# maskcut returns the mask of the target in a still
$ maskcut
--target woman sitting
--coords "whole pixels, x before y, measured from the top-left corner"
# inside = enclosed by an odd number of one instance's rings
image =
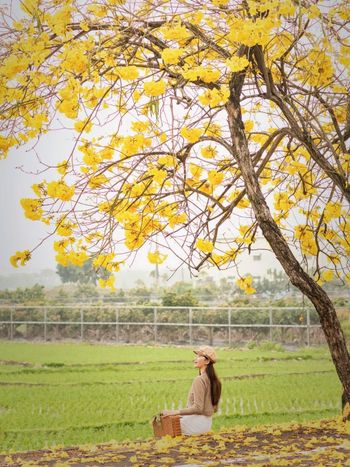
[[[217,411],[219,401],[221,394],[221,383],[217,376],[213,365],[218,360],[214,349],[209,346],[203,346],[195,350],[196,357],[194,361],[194,366],[199,369],[199,375],[194,379],[188,397],[186,409],[177,410],[163,411],[161,415],[180,415],[181,432],[185,435],[191,435],[204,433],[210,431],[212,424],[212,414]]]

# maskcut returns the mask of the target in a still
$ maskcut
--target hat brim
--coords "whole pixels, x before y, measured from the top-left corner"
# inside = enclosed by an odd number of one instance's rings
[[[193,350],[193,352],[197,355],[201,355],[208,359],[210,362],[215,363],[216,363],[216,360],[211,359],[211,358],[202,351],[200,350]]]

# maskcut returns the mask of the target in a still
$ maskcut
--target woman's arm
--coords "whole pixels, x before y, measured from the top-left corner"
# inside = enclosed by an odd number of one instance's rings
[[[200,415],[203,414],[204,409],[205,397],[206,387],[205,383],[201,377],[197,377],[194,381],[192,387],[193,396],[193,400],[194,400],[192,405],[184,409],[177,411],[180,415],[191,415],[196,414]]]

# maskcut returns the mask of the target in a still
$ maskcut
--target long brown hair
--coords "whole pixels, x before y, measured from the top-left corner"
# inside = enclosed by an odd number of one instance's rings
[[[215,408],[218,404],[221,396],[221,383],[215,371],[213,363],[210,361],[206,368],[206,372],[208,376],[210,381],[211,399],[212,404]]]

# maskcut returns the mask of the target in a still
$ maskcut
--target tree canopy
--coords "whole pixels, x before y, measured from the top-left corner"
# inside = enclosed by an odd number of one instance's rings
[[[96,2],[40,0],[23,0],[22,5],[25,17],[14,22],[10,15],[3,14],[2,64],[0,68],[1,92],[1,126],[4,131],[0,144],[3,156],[14,146],[36,139],[55,126],[75,130],[75,140],[70,154],[65,154],[57,168],[57,179],[49,182],[43,180],[33,185],[34,197],[20,200],[27,218],[47,223],[62,239],[54,243],[58,262],[63,265],[81,265],[92,256],[95,266],[116,272],[129,252],[137,250],[146,242],[150,243],[149,261],[160,264],[165,258],[164,250],[170,248],[190,267],[197,269],[207,260],[219,267],[232,267],[242,251],[252,248],[257,234],[257,225],[236,159],[227,117],[227,106],[233,76],[242,77],[240,104],[245,134],[253,166],[274,218],[286,239],[300,249],[305,262],[310,262],[317,280],[326,281],[336,276],[350,280],[348,260],[350,249],[349,185],[350,155],[346,146],[349,135],[349,17],[348,2],[306,2],[298,4],[291,1],[236,1],[214,0],[210,2],[163,1],[129,2],[106,0]],[[13,265],[24,264],[30,257],[31,251],[15,253],[11,260]],[[249,276],[239,283],[248,293],[254,291]]]

